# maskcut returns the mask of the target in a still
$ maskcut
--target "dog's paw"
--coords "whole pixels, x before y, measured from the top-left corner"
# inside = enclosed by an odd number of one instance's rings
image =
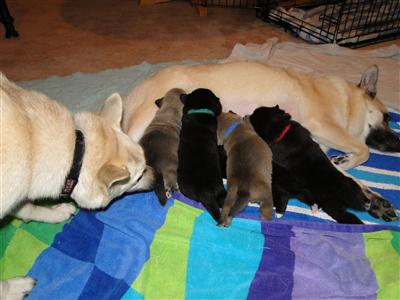
[[[400,219],[397,215],[396,210],[389,201],[383,198],[377,198],[371,200],[370,206],[368,210],[368,213],[375,218],[382,219],[387,222],[394,221],[396,221]]]
[[[231,225],[232,221],[232,217],[228,216],[226,217],[221,217],[220,221],[218,222],[217,226],[222,227],[229,227]]]
[[[177,183],[174,186],[168,187],[165,188],[166,192],[166,195],[167,199],[171,198],[173,194],[174,193],[179,191],[179,187]]]
[[[347,170],[353,168],[355,165],[353,161],[353,155],[351,154],[346,154],[344,155],[334,156],[331,158],[331,162],[342,169],[343,170]]]
[[[2,295],[1,299],[12,300],[18,300],[22,299],[31,291],[35,284],[35,280],[29,277],[15,277],[17,278],[12,278],[5,281],[0,282],[0,284]]]
[[[317,204],[313,204],[311,207],[311,211],[313,215],[316,215],[319,211],[319,206]]]
[[[168,188],[167,190],[166,188],[166,197],[167,199],[171,198],[173,193],[172,189]]]
[[[74,215],[76,211],[76,207],[72,204],[68,203],[61,203],[55,205],[51,207],[51,215],[47,216],[50,218],[46,221],[49,223],[57,223],[62,222],[67,220]]]

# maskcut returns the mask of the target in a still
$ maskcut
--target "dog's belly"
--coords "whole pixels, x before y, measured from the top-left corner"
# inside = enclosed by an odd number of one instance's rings
[[[277,99],[269,100],[265,99],[262,101],[258,101],[243,103],[232,101],[232,99],[226,99],[225,102],[222,98],[223,111],[229,112],[230,110],[242,116],[252,114],[255,109],[261,106],[269,106],[269,107],[277,105],[281,108],[290,113],[293,119],[298,120],[299,115],[296,103],[294,103],[291,101],[284,101]]]
[[[215,95],[219,97],[224,111],[231,110],[243,116],[252,113],[258,106],[273,106],[278,105],[292,115],[293,119],[301,122],[307,103],[302,87],[298,82],[298,78],[283,69],[273,68],[259,64],[234,63],[234,64],[188,66],[176,66],[164,69],[135,88],[127,98],[125,104],[124,129],[134,141],[139,139],[155,114],[157,108],[154,104],[154,100],[164,96],[167,91],[173,88],[181,88],[188,93],[197,88],[206,88],[212,90]],[[135,106],[135,102],[140,104]]]

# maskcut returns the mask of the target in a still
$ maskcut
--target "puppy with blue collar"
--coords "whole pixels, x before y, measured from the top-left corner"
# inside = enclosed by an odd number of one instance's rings
[[[260,204],[260,217],[264,220],[272,220],[273,202],[271,183],[272,171],[272,153],[270,149],[254,130],[248,119],[244,119],[232,112],[228,113],[222,113],[218,118],[218,128],[217,133],[219,146],[223,144],[227,157],[226,169],[228,190],[221,213],[221,220],[217,225],[227,227],[231,224],[232,218],[246,207],[249,202],[255,202]]]

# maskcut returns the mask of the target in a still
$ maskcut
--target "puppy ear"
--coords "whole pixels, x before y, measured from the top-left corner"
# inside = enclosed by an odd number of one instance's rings
[[[160,99],[155,100],[155,104],[156,104],[158,108],[161,108],[163,100],[163,98],[158,98]]]
[[[280,109],[279,105],[277,105],[273,108]]]
[[[125,168],[116,166],[111,164],[107,164],[103,166],[102,167],[98,173],[98,177],[99,181],[103,183],[107,188],[108,189],[115,183],[124,180],[129,179],[130,175],[129,171]]]
[[[181,102],[184,104],[186,103],[187,95],[188,94],[181,94],[180,97]]]
[[[367,93],[369,95],[372,97],[375,97],[377,92],[376,86],[377,84],[379,70],[377,65],[373,65],[373,66],[367,69],[362,76],[361,80],[359,84],[359,87],[363,88]]]
[[[108,99],[106,99],[104,104],[102,108],[100,109],[99,114],[102,117],[107,120],[108,124],[109,122],[112,127],[120,128],[121,126],[122,112],[122,100],[121,96],[117,93],[113,93]]]

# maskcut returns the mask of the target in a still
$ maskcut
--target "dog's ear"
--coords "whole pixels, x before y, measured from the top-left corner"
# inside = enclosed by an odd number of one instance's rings
[[[101,182],[109,189],[114,183],[128,179],[129,179],[130,175],[129,171],[125,168],[116,166],[111,164],[107,164],[103,166],[102,167],[98,173],[98,178],[100,182]]]
[[[156,104],[158,108],[161,108],[163,100],[163,98],[158,98],[160,99],[155,100],[155,104]]]
[[[367,69],[362,76],[359,86],[360,87],[364,89],[367,93],[369,95],[374,98],[377,92],[376,86],[377,84],[379,70],[377,65],[373,65],[373,66]]]
[[[181,102],[184,104],[186,103],[187,94],[181,94],[180,97]]]
[[[99,114],[102,117],[107,120],[107,121],[112,127],[121,128],[122,110],[122,100],[121,96],[117,93],[114,93],[106,100],[102,108],[100,109]]]

